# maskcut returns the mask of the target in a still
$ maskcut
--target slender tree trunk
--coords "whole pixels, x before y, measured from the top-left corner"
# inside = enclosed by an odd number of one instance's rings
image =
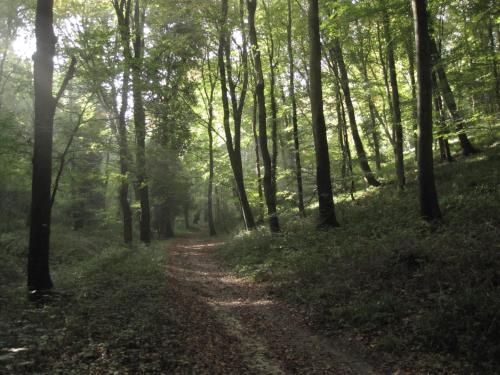
[[[494,79],[494,88],[493,88],[496,106],[497,110],[500,110],[500,75],[498,71],[497,53],[495,45],[495,40],[493,32],[493,14],[488,17],[488,43],[492,67],[492,71]],[[497,40],[499,44],[500,40]]]
[[[86,104],[84,109],[79,113],[76,124],[73,129],[68,140],[64,149],[59,158],[59,164],[53,186],[50,202],[50,206],[51,210],[52,210],[59,187],[60,180],[62,176],[64,169],[66,165],[66,158],[71,147],[74,139],[83,121],[83,117],[85,113],[86,109]],[[109,153],[108,158],[109,160]]]
[[[446,128],[445,119],[445,115],[441,97],[438,90],[436,73],[432,71],[432,86],[435,93],[434,98],[434,104],[435,110],[439,117],[439,134],[438,139],[440,151],[440,157],[442,161],[454,162],[454,158],[452,157],[448,140],[445,134],[449,133]]]
[[[271,232],[279,232],[280,230],[276,207],[276,190],[274,185],[273,187],[272,164],[271,154],[269,154],[267,136],[267,119],[265,103],[264,80],[262,68],[261,57],[257,39],[257,33],[255,27],[255,13],[257,4],[257,0],[247,0],[248,14],[248,21],[250,42],[252,46],[256,82],[255,91],[258,107],[259,141],[264,169],[263,184],[265,197],[269,218],[269,224]]]
[[[349,143],[348,133],[345,112],[342,95],[340,88],[340,80],[338,68],[338,64],[335,61],[332,50],[329,50],[330,56],[327,60],[329,67],[334,76],[333,80],[335,97],[336,111],[338,122],[338,131],[339,143],[342,154],[342,160],[341,175],[343,180],[342,184],[345,190],[347,190],[347,177],[349,177],[351,181],[350,186],[350,191],[351,197],[354,201],[355,184],[352,166],[352,161]]]
[[[382,38],[379,24],[377,21],[377,34],[378,48],[379,58],[382,70],[382,73],[387,100],[389,108],[389,111],[392,117],[394,111],[392,107],[393,103],[389,82],[387,63],[387,58],[386,54],[384,54]],[[395,147],[395,142],[394,135],[392,134],[388,136],[393,147]],[[385,107],[384,110],[384,119],[385,117]]]
[[[292,122],[294,146],[295,168],[295,173],[297,185],[297,197],[300,217],[305,217],[305,213],[303,193],[302,171],[301,164],[300,149],[298,129],[297,107],[295,91],[295,80],[294,57],[292,43],[292,15],[291,0],[288,0],[287,44],[289,68],[289,92],[292,110],[292,117],[291,115]]]
[[[134,19],[135,38],[134,43],[134,59],[131,65],[132,66],[134,111],[134,116],[136,143],[136,156],[137,182],[139,194],[141,210],[140,221],[140,240],[148,245],[151,241],[150,224],[149,190],[146,169],[146,147],[145,143],[146,133],[146,124],[145,113],[142,94],[142,66],[143,55],[142,51],[143,37],[143,24],[140,19],[140,0],[135,0]]]
[[[367,66],[367,62],[364,56],[361,56],[361,72],[365,83],[366,95],[366,99],[368,104],[370,117],[370,129],[373,143],[373,147],[375,154],[375,159],[377,171],[381,169],[380,141],[376,121],[376,110],[371,91],[371,84],[370,80],[368,76]],[[362,51],[361,53],[363,55],[365,54]]]
[[[233,172],[237,192],[243,214],[245,225],[248,231],[256,228],[253,215],[248,200],[244,184],[242,163],[241,159],[240,142],[241,112],[243,107],[248,77],[246,57],[244,57],[243,65],[245,66],[244,83],[239,103],[236,103],[236,96],[231,76],[231,71],[230,58],[227,59],[227,73],[225,58],[229,50],[228,32],[227,27],[228,0],[221,0],[222,9],[221,28],[219,37],[218,64],[220,76],[221,91],[221,95],[223,107],[223,122],[226,139],[226,144],[231,165]],[[234,146],[230,125],[230,113],[228,95],[228,84],[229,82],[231,99],[233,106],[233,115],[235,131],[234,140]],[[240,0],[240,8],[242,13],[242,4]],[[244,56],[246,56],[246,45],[245,47]]]
[[[359,163],[365,179],[369,186],[379,186],[380,182],[375,178],[368,163],[366,154],[358,129],[354,109],[352,102],[349,85],[349,80],[342,52],[341,45],[338,39],[334,39],[333,46],[334,55],[336,58],[340,75],[341,86],[344,93],[344,98],[351,128],[351,131],[353,139],[358,157]]]
[[[418,85],[419,89],[418,94],[418,127],[419,131],[418,142],[418,166],[420,209],[422,217],[427,220],[435,220],[441,217],[435,184],[433,165],[432,140],[432,81],[431,74],[432,66],[430,44],[430,39],[428,29],[428,19],[425,0],[412,0],[412,5],[414,17],[416,49]]]
[[[316,161],[316,178],[319,206],[320,226],[327,227],[337,227],[339,224],[336,218],[332,188],[329,153],[323,105],[321,66],[321,49],[320,32],[319,9],[318,0],[309,0],[308,27],[309,31],[310,51],[310,60],[309,64],[310,80],[310,95],[312,118],[312,124],[314,140]]]
[[[213,121],[213,94],[215,85],[211,85],[211,91],[209,99],[209,112],[208,125],[209,147],[209,175],[208,188],[207,211],[208,216],[209,232],[210,236],[215,236],[216,232],[213,211],[213,191],[214,169],[213,141],[212,127]]]
[[[132,243],[133,237],[133,217],[129,199],[129,185],[128,176],[130,169],[129,165],[130,160],[130,156],[128,144],[128,136],[126,118],[126,112],[128,108],[128,99],[130,78],[129,65],[125,58],[124,63],[124,69],[122,82],[121,105],[118,116],[118,138],[119,150],[120,178],[119,199],[123,222],[123,238],[125,243],[128,244]]]
[[[255,166],[257,178],[257,185],[259,200],[259,222],[263,223],[264,219],[264,211],[263,194],[262,183],[261,168],[260,157],[259,144],[257,130],[257,101],[255,92],[253,96],[252,119],[252,129],[254,144],[254,148],[256,157],[256,161]]]
[[[394,152],[395,154],[395,164],[398,183],[398,187],[400,190],[404,189],[405,181],[404,165],[403,146],[403,133],[401,121],[401,117],[399,93],[395,63],[394,52],[394,42],[390,32],[390,21],[388,13],[384,6],[383,20],[384,28],[384,32],[387,48],[387,58],[392,96],[392,104],[393,132],[395,144]]]
[[[269,19],[271,16],[265,3],[263,0],[264,9],[266,13],[267,25],[267,34],[266,38],[269,64],[269,81],[270,93],[269,91],[271,110],[271,139],[272,143],[271,162],[271,179],[274,191],[277,192],[277,169],[278,147],[278,109],[276,95],[276,71],[277,63],[275,60],[275,45],[272,27],[270,24]]]
[[[462,151],[465,156],[479,152],[472,144],[468,138],[464,130],[464,120],[458,110],[453,92],[449,84],[445,70],[442,63],[439,51],[435,41],[432,37],[430,40],[430,51],[432,55],[433,61],[438,77],[438,82],[440,90],[446,106],[451,115],[457,129],[460,143]]]
[[[412,137],[415,150],[415,157],[418,158],[417,149],[417,116],[418,118],[417,109],[417,95],[416,90],[415,67],[415,53],[413,46],[413,42],[410,37],[405,44],[406,44],[406,50],[408,61],[408,71],[410,79],[411,92],[412,100],[412,113],[414,121],[412,121],[413,127],[413,135]]]

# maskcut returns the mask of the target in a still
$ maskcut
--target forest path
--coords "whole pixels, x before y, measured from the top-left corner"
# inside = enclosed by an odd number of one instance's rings
[[[215,260],[213,254],[220,241],[193,236],[189,238],[179,239],[168,247],[168,258],[167,269],[168,287],[173,294],[171,303],[175,303],[179,314],[183,314],[183,320],[192,324],[186,334],[189,338],[192,351],[205,361],[210,362],[210,373],[214,373],[214,363],[219,374],[373,374],[377,372],[365,362],[353,354],[340,342],[313,333],[299,312],[294,311],[281,302],[270,298],[264,286],[236,276],[226,269]],[[202,373],[202,367],[195,373]]]

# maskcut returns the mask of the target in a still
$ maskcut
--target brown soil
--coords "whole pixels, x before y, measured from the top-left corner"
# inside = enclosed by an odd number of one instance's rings
[[[168,248],[167,276],[169,283],[170,303],[174,304],[178,314],[182,314],[183,335],[188,342],[196,368],[191,369],[192,373],[223,374],[372,374],[379,373],[355,353],[349,344],[321,336],[311,330],[305,317],[298,311],[271,297],[265,284],[257,284],[249,280],[235,276],[214,259],[214,251],[221,242],[199,238],[187,238],[178,240]]]

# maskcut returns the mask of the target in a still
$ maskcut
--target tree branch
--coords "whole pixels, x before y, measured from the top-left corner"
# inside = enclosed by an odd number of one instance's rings
[[[75,57],[71,57],[71,61],[67,71],[66,72],[64,79],[54,99],[54,108],[56,107],[63,94],[72,78],[74,77],[76,70],[76,65],[77,61]]]

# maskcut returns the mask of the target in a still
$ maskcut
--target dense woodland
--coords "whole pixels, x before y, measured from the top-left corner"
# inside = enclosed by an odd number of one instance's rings
[[[312,333],[349,342],[346,348],[371,366],[351,373],[500,373],[500,162],[500,10],[495,0],[67,0],[0,0],[0,306],[0,373],[76,373],[276,373],[253,365],[258,362],[238,352],[234,358],[218,357],[232,341],[231,330],[216,329],[223,314],[197,311],[189,277],[175,270],[199,264],[179,249],[208,248],[211,256],[199,255],[208,269],[214,264],[261,289],[303,317]],[[278,373],[343,373],[340,366],[316,372],[304,353],[304,359],[287,358]]]

